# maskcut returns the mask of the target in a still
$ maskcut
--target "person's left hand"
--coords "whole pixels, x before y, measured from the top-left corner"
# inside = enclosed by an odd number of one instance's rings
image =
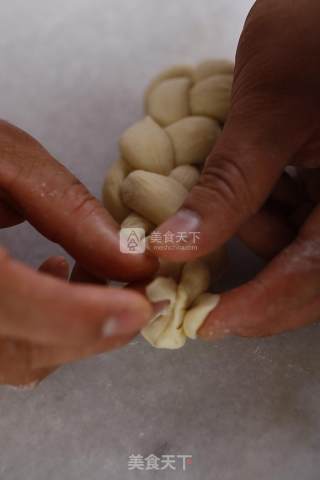
[[[58,366],[101,353],[106,352],[125,346],[137,333],[131,333],[133,334],[111,335],[91,343],[80,345],[58,345],[51,344],[47,345],[31,341],[4,336],[0,336],[0,384],[16,386],[23,387],[21,386],[33,387],[55,370]],[[67,262],[64,257],[58,256],[52,256],[39,267],[39,273],[51,276],[57,279],[68,281],[69,275],[69,267]],[[103,285],[106,283],[89,273],[78,265],[73,268],[70,281],[74,283],[78,283],[90,285]],[[2,249],[1,253],[5,253]]]
[[[126,344],[149,320],[152,314],[152,307],[142,294],[126,289],[106,287],[106,278],[127,281],[140,280],[150,277],[159,265],[156,259],[146,255],[125,255],[119,252],[118,226],[104,208],[73,175],[58,162],[35,140],[24,132],[4,121],[0,121],[0,228],[7,228],[27,220],[41,233],[50,240],[60,244],[79,263],[71,277],[72,283],[67,282],[69,271],[66,261],[60,257],[51,257],[40,268],[38,272],[11,257],[9,253],[0,247],[0,384],[23,385],[38,381],[59,365],[96,353],[113,349]]]

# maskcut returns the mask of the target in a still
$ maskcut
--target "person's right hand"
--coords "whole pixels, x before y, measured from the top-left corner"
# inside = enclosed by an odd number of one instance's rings
[[[151,306],[144,296],[129,289],[111,288],[101,285],[94,285],[96,276],[102,280],[108,278],[130,281],[148,278],[157,268],[157,259],[142,255],[125,255],[120,253],[118,242],[118,227],[107,212],[77,179],[50,155],[40,144],[27,134],[1,120],[0,125],[0,228],[10,227],[26,220],[49,239],[62,245],[81,265],[73,275],[72,280],[78,283],[68,283],[68,266],[63,259],[55,257],[49,259],[36,271],[14,259],[4,250],[0,248],[0,384],[21,385],[36,381],[48,374],[57,365],[95,353],[112,349],[128,342],[149,320],[152,314]]]
[[[211,339],[226,333],[247,336],[271,335],[297,328],[320,319],[320,49],[319,23],[320,19],[320,0],[257,0],[248,17],[237,50],[231,107],[223,132],[208,158],[198,184],[192,189],[180,211],[157,229],[163,234],[194,231],[200,232],[196,250],[156,250],[157,255],[176,261],[187,261],[213,252],[236,233],[254,251],[270,261],[265,269],[247,284],[222,294],[219,303],[200,330],[199,335]],[[298,178],[294,180],[287,174],[286,168],[291,165],[297,169]]]

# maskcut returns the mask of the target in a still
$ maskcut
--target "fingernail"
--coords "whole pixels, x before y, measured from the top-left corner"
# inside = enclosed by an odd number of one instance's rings
[[[202,223],[201,218],[197,213],[191,210],[187,209],[180,209],[174,216],[170,218],[160,226],[161,227],[156,230],[162,234],[166,234],[167,232],[176,233],[182,232],[186,232],[186,233],[199,231]]]
[[[118,316],[111,316],[106,318],[102,326],[101,332],[101,336],[105,338],[112,337],[118,335],[122,335],[134,333],[140,330],[147,322],[144,312],[139,315],[137,313],[135,317],[132,313],[126,312],[121,314]]]
[[[161,301],[153,303],[152,302],[153,312],[154,316],[156,316],[166,312],[167,309],[170,304],[170,301],[168,300],[163,300],[165,301]]]
[[[104,323],[102,327],[102,336],[105,337],[111,337],[117,334],[121,328],[119,323],[120,323],[118,319],[115,317],[109,317]]]

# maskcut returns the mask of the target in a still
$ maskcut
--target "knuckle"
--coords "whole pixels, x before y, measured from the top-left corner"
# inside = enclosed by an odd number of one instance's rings
[[[86,188],[78,179],[74,178],[72,182],[68,187],[63,193],[63,201],[67,207],[67,211],[70,216],[76,216],[78,221],[82,221],[95,212],[99,208],[99,204],[96,199]]]
[[[238,214],[251,214],[255,213],[254,202],[253,195],[247,178],[240,165],[230,157],[220,155],[214,157],[214,161],[207,163],[200,179],[200,185],[208,191],[221,202],[222,201],[227,207],[232,209]]]

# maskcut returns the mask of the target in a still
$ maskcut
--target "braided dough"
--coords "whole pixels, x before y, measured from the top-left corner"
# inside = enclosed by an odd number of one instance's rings
[[[104,183],[103,192],[104,205],[122,228],[143,228],[147,235],[180,208],[192,187],[198,182],[201,167],[219,137],[229,109],[233,76],[233,64],[224,60],[208,60],[193,68],[187,65],[175,66],[163,72],[154,79],[146,91],[144,101],[146,117],[128,128],[119,140],[120,158],[111,168]],[[182,347],[188,338],[194,338],[207,316],[218,304],[219,296],[207,293],[211,283],[219,277],[225,266],[226,260],[226,251],[224,247],[210,256],[185,264],[179,264],[161,260],[158,275],[146,289],[147,297],[153,302],[168,300],[170,304],[160,313],[142,331],[143,336],[155,347],[172,349]]]

